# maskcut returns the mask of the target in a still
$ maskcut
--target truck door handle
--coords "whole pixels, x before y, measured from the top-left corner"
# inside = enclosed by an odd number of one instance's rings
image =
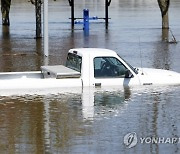
[[[101,83],[95,83],[95,87],[101,87]]]

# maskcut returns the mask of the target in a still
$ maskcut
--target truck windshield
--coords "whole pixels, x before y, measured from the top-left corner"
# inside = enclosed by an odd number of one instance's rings
[[[81,57],[77,55],[72,53],[68,53],[66,64],[66,67],[70,68],[76,71],[81,72],[82,57]]]
[[[131,65],[118,54],[117,55],[130,67],[137,75],[138,73],[138,72],[136,68],[135,68]]]

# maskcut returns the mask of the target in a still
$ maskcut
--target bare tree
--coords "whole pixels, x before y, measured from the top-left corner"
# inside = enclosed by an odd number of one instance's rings
[[[162,17],[162,28],[164,29],[168,29],[169,28],[169,24],[168,11],[170,3],[170,0],[157,0],[161,11]]]
[[[11,0],[1,0],[1,5],[2,19],[2,24],[5,25],[10,25],[9,16],[10,7],[11,3]]]

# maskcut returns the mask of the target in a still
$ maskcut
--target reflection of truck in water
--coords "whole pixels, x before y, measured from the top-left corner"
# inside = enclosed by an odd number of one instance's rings
[[[115,52],[107,49],[91,48],[81,48],[77,49],[73,49],[69,50],[67,58],[66,66],[61,65],[51,66],[42,66],[41,71],[27,72],[14,72],[0,73],[0,90],[9,90],[28,89],[28,90],[35,89],[46,89],[71,87],[81,87],[88,86],[93,87],[116,86],[126,86],[139,85],[174,84],[180,84],[180,74],[172,71],[158,69],[140,68],[135,68],[130,65],[124,60]]]

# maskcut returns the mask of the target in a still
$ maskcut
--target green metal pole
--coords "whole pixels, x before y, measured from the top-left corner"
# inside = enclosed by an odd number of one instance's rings
[[[106,30],[108,28],[109,18],[109,12],[108,7],[110,6],[111,2],[111,0],[105,0],[105,20]]]
[[[74,28],[74,0],[68,0],[69,2],[69,4],[71,8],[71,26],[73,30]]]
[[[41,0],[35,0],[35,4],[36,16],[36,38],[41,38],[42,37],[41,30],[41,26],[42,28],[41,23],[41,4],[42,4]]]

